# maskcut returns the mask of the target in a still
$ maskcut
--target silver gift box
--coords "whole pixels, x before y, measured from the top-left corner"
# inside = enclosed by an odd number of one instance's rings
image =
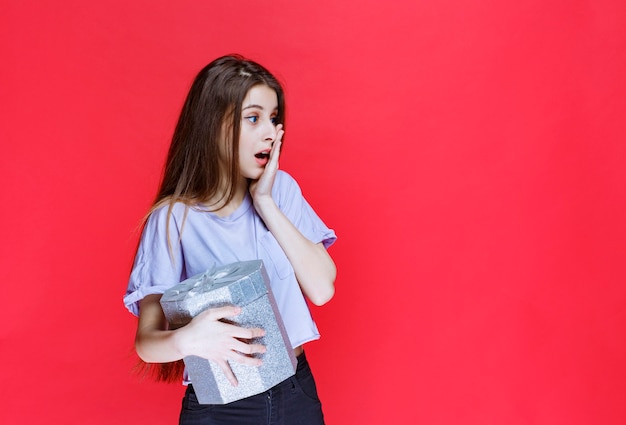
[[[235,387],[229,382],[220,367],[215,363],[197,356],[184,357],[184,361],[198,399],[200,404],[223,404],[261,393],[295,374],[297,362],[270,288],[268,275],[261,260],[255,260],[229,264],[190,278],[178,284],[165,292],[161,299],[161,305],[172,330],[185,325],[194,317],[207,309],[229,305],[241,306],[242,310],[240,314],[228,320],[237,325],[248,328],[257,327],[265,330],[266,335],[253,341],[266,346],[267,352],[254,356],[262,359],[263,363],[260,367],[242,365],[236,362],[228,361],[239,384]]]

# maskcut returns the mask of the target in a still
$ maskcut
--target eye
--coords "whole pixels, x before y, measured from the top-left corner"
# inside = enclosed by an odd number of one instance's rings
[[[271,117],[270,120],[272,123],[272,124],[276,125],[278,123],[278,119],[275,115],[274,117]]]
[[[245,119],[252,123],[256,123],[258,120],[258,116],[250,116],[243,118]]]

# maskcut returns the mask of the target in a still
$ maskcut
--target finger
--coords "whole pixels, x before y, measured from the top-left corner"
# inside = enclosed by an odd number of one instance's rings
[[[242,365],[258,367],[262,365],[262,360],[258,358],[245,355],[239,353],[235,351],[231,351],[228,357],[229,360],[234,361]]]
[[[216,361],[226,377],[231,384],[233,386],[237,386],[238,382],[230,366],[227,361],[223,360]]]
[[[232,336],[236,338],[243,339],[251,339],[261,337],[265,335],[265,331],[260,328],[245,328],[235,325],[230,325],[231,327],[230,331]]]
[[[270,152],[269,163],[267,164],[271,167],[275,166],[277,167],[280,154],[280,148],[282,145],[282,140],[276,140],[274,143]]]
[[[270,152],[270,157],[275,150],[275,148],[278,144],[280,146],[282,143],[282,139],[284,135],[284,132],[282,124],[279,124],[276,128],[277,132],[273,142],[272,143],[272,148]]]
[[[277,140],[281,139],[283,134],[284,134],[283,125],[284,124],[278,124],[276,127],[277,135],[275,138],[275,140]]]
[[[241,311],[241,307],[235,306],[223,306],[225,307],[211,308],[200,314],[208,316],[209,319],[213,320],[217,320],[225,318],[237,316]]]
[[[284,134],[284,130],[283,129],[282,124],[278,126],[277,127],[277,134],[275,138],[275,141],[282,141],[282,138]]]
[[[266,352],[266,347],[261,344],[253,344],[241,341],[236,340],[232,348],[236,351],[240,353],[249,355],[259,353],[257,354],[262,354]]]

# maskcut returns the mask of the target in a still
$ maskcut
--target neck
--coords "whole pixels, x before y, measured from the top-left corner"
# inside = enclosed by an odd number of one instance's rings
[[[230,215],[241,205],[248,191],[248,179],[242,178],[236,186],[232,199],[226,203],[226,189],[220,191],[220,195],[216,196],[215,199],[209,202],[211,209],[217,216],[224,217]]]

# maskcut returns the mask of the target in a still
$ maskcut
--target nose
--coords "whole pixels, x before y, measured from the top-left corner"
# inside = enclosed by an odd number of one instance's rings
[[[265,121],[264,126],[263,133],[264,131],[264,140],[267,141],[273,142],[275,139],[277,134],[277,130],[275,124],[271,121],[273,120],[269,119]]]

